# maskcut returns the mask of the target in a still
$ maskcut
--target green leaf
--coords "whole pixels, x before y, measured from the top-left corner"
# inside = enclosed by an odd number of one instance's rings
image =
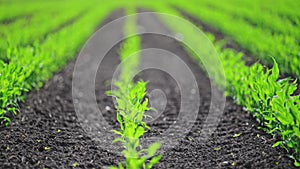
[[[277,63],[275,59],[276,58],[272,58],[274,63],[272,70],[272,73],[269,77],[269,79],[272,81],[276,81],[278,79],[279,75],[279,68]]]
[[[138,138],[140,138],[143,134],[144,136],[145,131],[143,127],[139,126],[136,131],[135,133],[135,137]]]
[[[119,142],[124,143],[125,142],[124,139],[120,138],[117,138],[112,141],[113,144]]]
[[[118,112],[117,114],[117,121],[119,122],[121,130],[123,131],[124,130],[124,126],[123,123],[122,118]]]
[[[113,132],[118,135],[124,136],[123,135],[123,133],[119,131],[115,130],[110,130]]]
[[[158,156],[152,158],[147,166],[148,169],[151,169],[155,164],[160,163],[158,162],[162,159],[162,155],[158,155]]]
[[[294,164],[296,167],[300,167],[300,162],[299,162],[295,160],[294,163]]]
[[[105,92],[107,96],[113,96],[113,92],[110,90]]]
[[[294,145],[293,142],[289,141],[287,144],[287,145],[289,148],[293,148]]]
[[[144,122],[140,122],[140,126],[141,125],[146,129],[150,130],[150,127]]]
[[[278,146],[283,143],[280,141],[278,141],[271,146],[274,148]]]
[[[150,156],[150,157],[155,155],[155,154],[160,147],[161,146],[160,143],[156,142],[152,144],[148,147],[148,156]]]
[[[293,126],[294,135],[298,137],[299,139],[300,137],[300,132],[298,127],[297,126]]]

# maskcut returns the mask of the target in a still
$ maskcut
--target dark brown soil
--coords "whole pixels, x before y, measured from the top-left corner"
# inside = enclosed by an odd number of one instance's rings
[[[41,90],[29,93],[25,102],[20,105],[21,112],[13,119],[11,126],[0,129],[0,146],[1,150],[0,161],[0,168],[71,168],[75,166],[79,168],[102,168],[106,166],[118,164],[123,158],[114,153],[102,148],[86,134],[77,120],[72,98],[72,75],[75,61],[71,61],[64,69],[47,82]],[[207,116],[211,95],[211,84],[205,74],[183,49],[181,44],[170,38],[162,36],[148,34],[142,36],[142,48],[161,48],[173,52],[187,64],[194,74],[196,78],[201,99],[200,108],[197,120],[192,129],[186,137],[181,138],[178,145],[170,149],[162,149],[164,159],[154,168],[293,168],[293,161],[286,157],[284,150],[271,147],[275,140],[263,132],[257,129],[258,125],[252,117],[228,99],[223,115],[213,135],[205,142],[201,141],[200,132],[203,120]],[[176,92],[176,84],[173,78],[166,73],[156,70],[147,70],[142,72],[137,76],[149,81],[148,90],[159,89],[165,92],[168,99],[167,107],[161,117],[149,124],[152,129],[145,137],[158,135],[175,122],[180,106],[180,93]],[[104,117],[113,125],[117,126],[114,115],[114,110],[104,111],[106,106],[113,107],[112,99],[104,94],[109,88],[105,83],[110,82],[115,68],[119,61],[117,50],[120,45],[116,45],[107,55],[102,63],[103,71],[100,70],[96,80],[96,94],[99,107],[103,112]],[[121,16],[123,12],[119,11],[111,15],[104,23],[111,21]],[[156,26],[163,26],[156,18]]]

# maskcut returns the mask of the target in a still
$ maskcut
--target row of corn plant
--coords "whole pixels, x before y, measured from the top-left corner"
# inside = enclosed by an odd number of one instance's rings
[[[55,31],[59,31],[63,26],[65,26],[72,21],[74,21],[80,17],[83,16],[82,11],[86,11],[93,4],[87,3],[84,5],[77,3],[73,3],[72,2],[70,6],[70,1],[66,1],[69,3],[65,3],[59,4],[53,3],[51,7],[50,5],[47,10],[41,11],[34,13],[30,18],[24,17],[26,18],[19,19],[13,23],[0,26],[0,37],[1,35],[0,44],[1,44],[0,49],[0,58],[4,59],[8,59],[6,56],[6,52],[7,48],[12,47],[17,47],[15,46],[21,47],[29,44],[35,41],[39,41],[39,39],[45,38],[47,34],[50,34]]]
[[[135,15],[131,15],[127,20],[125,26],[125,36],[130,36],[122,44],[119,52],[122,62],[126,60],[126,64],[122,64],[121,74],[119,80],[114,82],[114,85],[119,89],[107,92],[107,94],[114,97],[117,104],[115,107],[117,111],[115,115],[120,127],[118,130],[113,130],[114,133],[119,136],[112,142],[115,143],[119,142],[124,148],[122,153],[126,160],[118,164],[118,166],[111,166],[112,169],[117,168],[124,169],[122,168],[138,169],[142,168],[149,169],[159,162],[162,157],[161,155],[156,155],[157,150],[160,148],[160,143],[156,142],[152,144],[146,149],[141,148],[140,143],[141,138],[150,128],[143,120],[145,115],[145,111],[150,110],[148,106],[148,99],[146,98],[146,87],[147,83],[141,80],[137,82],[133,82],[134,72],[138,69],[140,44],[141,38],[136,35],[132,36],[137,31],[135,23],[136,17]],[[126,10],[127,15],[135,13],[134,8],[128,7]]]
[[[256,63],[248,67],[242,59],[243,53],[238,53],[231,49],[223,47],[226,41],[222,40],[215,43],[213,34],[207,33],[212,41],[213,41],[222,63],[226,78],[226,83],[218,78],[217,73],[211,77],[219,88],[225,90],[225,95],[233,98],[236,103],[242,106],[254,116],[263,127],[264,131],[272,135],[279,141],[274,144],[273,147],[279,146],[285,149],[295,161],[294,162],[295,166],[300,166],[300,101],[300,95],[294,95],[294,93],[297,88],[297,81],[293,81],[289,78],[279,79],[280,71],[276,59],[272,59],[274,64],[273,68],[269,69],[258,63]],[[176,27],[176,23],[167,21],[161,18],[172,31],[181,33],[186,41],[197,43],[193,30],[185,29],[186,31],[180,27]],[[155,11],[168,13],[173,15],[180,16],[178,12],[162,4],[160,5],[152,5],[150,8]],[[186,48],[190,53],[193,58],[199,62],[199,65],[203,66],[201,61],[197,55],[188,48]]]
[[[16,114],[18,111],[18,103],[24,100],[24,94],[30,90],[40,88],[46,80],[50,78],[53,74],[64,66],[66,62],[75,56],[77,51],[88,37],[92,34],[103,19],[114,9],[119,6],[117,3],[107,2],[106,6],[100,10],[96,7],[92,8],[82,17],[77,21],[52,34],[50,34],[40,43],[36,41],[34,43],[23,46],[12,46],[7,49],[6,56],[9,60],[9,63],[6,63],[2,60],[0,60],[0,118],[1,124],[8,125],[10,124],[11,120],[8,115],[9,113]],[[95,0],[94,3],[98,3]]]
[[[54,1],[46,1],[35,3],[31,1],[27,1],[27,3],[24,3],[24,1],[15,0],[13,1],[1,1],[0,10],[0,24],[3,23],[3,24],[7,23],[11,23],[18,19],[23,17],[24,16],[29,16],[36,12],[41,11],[46,11],[50,6],[50,8],[56,5],[52,2]],[[62,5],[61,2],[60,4],[56,4],[58,5]]]
[[[203,4],[209,8],[216,10],[223,13],[228,14],[232,17],[242,19],[247,22],[258,27],[260,27],[266,30],[269,30],[273,32],[291,36],[294,37],[298,43],[300,39],[300,31],[297,27],[293,22],[297,18],[292,19],[292,20],[286,17],[282,16],[279,12],[275,13],[270,11],[270,7],[264,5],[265,3],[258,5],[258,1],[249,1],[239,2],[235,0],[231,0],[224,3],[225,2],[215,3],[212,1],[208,1]],[[295,1],[284,2],[282,1],[276,1],[272,7],[276,6],[285,7],[285,6],[296,7],[299,2]],[[294,11],[294,17],[297,17],[297,11]],[[235,4],[240,4],[238,9]]]
[[[300,63],[299,50],[300,52],[299,40],[296,38],[299,31],[290,32],[289,34],[274,32],[259,25],[254,25],[249,23],[242,18],[236,17],[218,10],[212,10],[210,5],[205,5],[210,1],[190,1],[190,3],[186,3],[185,1],[172,1],[171,4],[209,25],[210,25],[224,34],[230,37],[239,45],[261,60],[264,64],[269,65],[273,65],[273,60],[270,56],[274,57],[278,63],[282,73],[291,74],[297,77],[300,77]],[[294,11],[294,20],[291,22],[297,22],[297,11]],[[299,25],[296,25],[292,28],[295,30],[299,30]],[[261,16],[256,13],[252,12],[252,15]],[[233,6],[236,3],[232,3]],[[261,3],[257,3],[258,6]]]
[[[270,69],[266,69],[263,65],[256,63],[249,67],[247,67],[242,59],[243,53],[237,53],[231,49],[221,49],[219,46],[219,51],[224,68],[227,82],[226,89],[226,95],[232,97],[237,104],[244,106],[247,111],[251,112],[260,124],[265,127],[264,130],[279,140],[279,141],[274,144],[273,147],[279,146],[285,149],[295,161],[295,166],[300,166],[300,99],[300,95],[293,95],[297,88],[297,83],[289,78],[279,79],[279,69],[277,63],[274,58],[274,66]]]
[[[300,13],[297,9],[297,8],[299,5],[299,1],[295,0],[278,1],[267,0],[262,3],[262,1],[258,0],[255,0],[251,1],[239,1],[239,5],[243,7],[254,8],[260,8],[266,12],[270,13],[276,16],[277,15],[290,20],[294,22],[294,24],[299,26],[300,24]],[[234,0],[233,4],[237,2],[237,0]],[[270,3],[273,3],[271,7],[270,4]]]

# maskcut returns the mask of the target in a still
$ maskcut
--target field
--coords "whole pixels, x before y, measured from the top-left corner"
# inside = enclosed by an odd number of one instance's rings
[[[298,9],[300,2],[296,0],[279,1],[245,0],[212,1],[208,0],[148,1],[143,2],[135,0],[121,1],[95,0],[87,1],[42,1],[0,0],[0,145],[1,149],[0,168],[128,168],[132,169],[147,168],[300,168],[300,13]]]

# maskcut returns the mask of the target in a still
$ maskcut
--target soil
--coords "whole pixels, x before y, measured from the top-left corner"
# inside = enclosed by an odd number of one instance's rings
[[[70,61],[64,69],[53,76],[39,91],[35,91],[28,94],[25,102],[20,104],[20,111],[12,121],[12,125],[0,129],[0,146],[1,150],[0,159],[0,168],[102,168],[110,165],[114,165],[123,160],[121,156],[102,147],[86,133],[78,121],[74,108],[72,94],[72,78],[75,61]],[[207,115],[211,100],[211,84],[204,71],[186,53],[180,43],[173,39],[168,37],[150,34],[144,34],[142,38],[142,48],[156,48],[165,49],[174,53],[185,62],[195,75],[201,99],[198,117],[193,127],[185,137],[180,138],[177,146],[170,148],[162,148],[163,160],[154,168],[294,168],[292,160],[287,157],[283,149],[270,147],[277,141],[269,135],[257,129],[258,123],[240,107],[236,105],[228,97],[223,115],[212,136],[206,141],[201,140],[200,132],[203,121]],[[136,79],[142,78],[149,81],[148,88],[150,93],[153,89],[162,89],[168,99],[165,110],[160,117],[149,123],[151,130],[144,137],[158,136],[167,128],[176,121],[180,107],[180,94],[177,90],[177,84],[171,76],[161,71],[149,69],[137,74]],[[105,119],[112,125],[118,127],[114,115],[115,109],[109,110],[105,107],[113,107],[112,99],[104,94],[108,89],[116,66],[120,63],[117,49],[121,46],[117,44],[107,54],[96,77],[96,94],[99,107]],[[110,15],[102,25],[122,16],[123,11],[117,11]],[[152,25],[159,27],[164,27],[156,17]]]

